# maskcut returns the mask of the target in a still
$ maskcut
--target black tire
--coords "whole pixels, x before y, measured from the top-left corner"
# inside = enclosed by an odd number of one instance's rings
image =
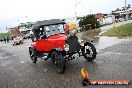
[[[56,51],[54,51],[51,53],[51,57],[54,63],[56,68],[56,72],[60,74],[64,73],[66,68],[65,64],[65,60],[61,53]]]
[[[33,63],[36,63],[37,62],[37,58],[35,54],[36,54],[37,51],[36,51],[34,47],[30,47],[29,50],[30,57]]]
[[[20,41],[20,44],[23,44],[23,41]]]
[[[93,61],[96,57],[97,54],[95,46],[92,44],[87,42],[87,44],[86,42],[82,50],[82,53],[84,57],[87,61]],[[86,47],[87,46],[90,48],[86,49]]]

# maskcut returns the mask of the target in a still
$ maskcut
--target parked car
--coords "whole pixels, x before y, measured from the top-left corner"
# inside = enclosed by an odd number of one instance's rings
[[[23,39],[29,39],[30,38],[30,34],[25,34],[23,37]]]
[[[54,20],[49,20],[39,21],[35,23],[32,29],[33,33],[34,36],[33,41],[30,47],[29,46],[29,51],[30,57],[34,64],[35,63],[36,63],[38,58],[43,58],[47,61],[50,58],[54,64],[56,68],[56,71],[61,74],[62,73],[65,71],[66,67],[65,63],[68,61],[72,60],[81,56],[85,56],[84,57],[87,61],[91,61],[95,59],[96,57],[96,49],[92,43],[90,42],[86,42],[82,41],[80,42],[79,43],[78,38],[74,33],[73,35],[69,35],[65,33],[64,26],[65,22],[61,21],[62,20],[58,20],[52,19]]]
[[[23,43],[23,38],[19,36],[18,36],[14,38],[13,37],[12,45],[24,44]]]

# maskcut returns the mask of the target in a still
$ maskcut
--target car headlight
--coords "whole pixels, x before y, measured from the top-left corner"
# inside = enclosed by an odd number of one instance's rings
[[[65,51],[69,51],[69,45],[67,43],[65,46],[64,44],[64,49]]]

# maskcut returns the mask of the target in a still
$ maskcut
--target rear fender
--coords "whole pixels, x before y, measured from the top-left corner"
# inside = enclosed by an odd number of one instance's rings
[[[29,49],[29,54],[31,51],[31,47],[33,46],[30,46]]]
[[[93,39],[90,39],[88,40],[85,39],[83,40],[84,44],[91,43],[93,42]]]
[[[32,50],[33,46],[30,46],[29,49],[29,55],[31,52],[31,48]]]
[[[85,42],[84,45],[85,46],[90,43],[92,42]]]

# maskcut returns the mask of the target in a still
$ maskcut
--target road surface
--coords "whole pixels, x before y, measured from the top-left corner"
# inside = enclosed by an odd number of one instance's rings
[[[53,64],[52,64],[50,60],[48,61],[47,62],[39,58],[37,64],[33,64],[29,57],[28,50],[28,46],[29,46],[31,42],[30,40],[26,40],[25,39],[24,44],[15,46],[9,45],[11,44],[0,44],[0,88],[83,88],[79,82],[79,77],[81,77],[81,68],[84,67],[89,73],[89,78],[92,79],[125,79],[132,80],[132,41],[123,42],[101,50],[98,53],[96,59],[92,62],[87,62],[83,57],[70,61],[66,64],[66,70],[64,74],[59,74],[55,72],[55,68]],[[132,88],[132,85],[90,85],[85,88]]]

